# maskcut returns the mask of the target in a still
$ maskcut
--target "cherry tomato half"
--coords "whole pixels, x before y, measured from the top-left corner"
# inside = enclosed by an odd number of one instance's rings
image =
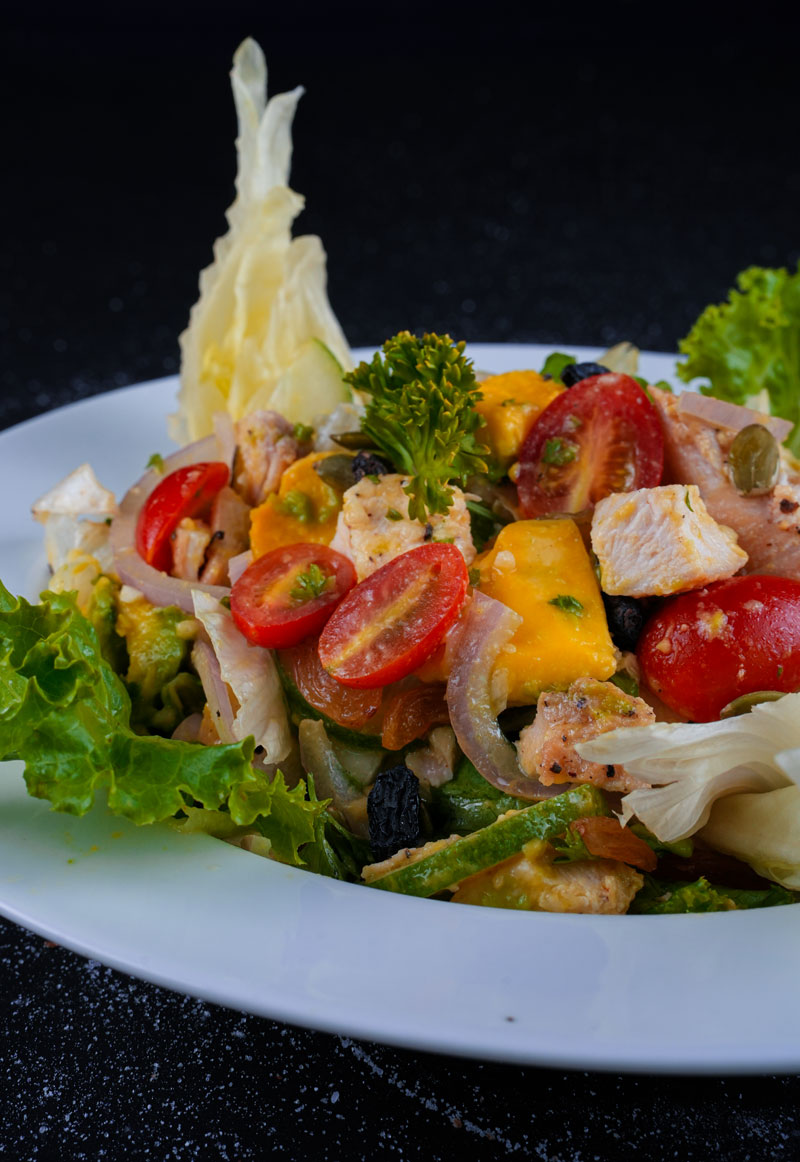
[[[181,520],[201,515],[216,495],[227,483],[230,475],[228,466],[222,462],[201,462],[175,470],[159,482],[144,504],[138,518],[136,532],[136,547],[139,554],[149,565],[168,573],[172,564],[172,551],[170,539]]]
[[[397,681],[416,670],[430,654],[456,619],[463,603],[468,585],[468,572],[463,556],[453,544],[430,543],[403,553],[375,572],[350,591],[330,619],[320,638],[319,653],[324,668],[343,684],[358,688],[381,687]]]
[[[635,380],[624,374],[607,373],[587,378],[554,399],[535,421],[520,451],[517,485],[523,514],[529,518],[557,513],[577,513],[590,508],[606,495],[659,485],[663,469],[663,433],[657,412]]]
[[[281,547],[259,557],[244,571],[232,588],[230,599],[232,616],[241,633],[254,644],[269,648],[282,648],[291,646],[320,631],[342,598],[356,583],[355,568],[349,559],[324,545],[302,543]]]
[[[800,689],[800,581],[771,576],[750,575],[718,582],[704,589],[669,599],[647,624],[638,642],[637,653],[645,682],[671,708],[693,721],[713,721],[728,703],[745,694],[763,690],[790,692]]]

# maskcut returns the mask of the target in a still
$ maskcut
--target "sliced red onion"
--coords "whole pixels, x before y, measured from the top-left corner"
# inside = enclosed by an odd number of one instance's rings
[[[232,585],[235,585],[239,578],[252,562],[253,558],[252,550],[247,550],[230,559],[228,563],[228,574]]]
[[[446,693],[452,726],[462,751],[486,780],[504,793],[535,802],[561,794],[567,787],[561,783],[548,788],[523,773],[519,765],[515,749],[502,733],[492,706],[491,689],[492,672],[498,655],[511,638],[522,621],[519,615],[498,601],[477,591],[458,625],[452,651],[453,662]]]
[[[762,412],[694,392],[683,392],[678,399],[678,410],[685,416],[689,416],[716,428],[724,428],[734,431],[738,431],[751,424],[758,423],[768,428],[779,444],[783,442],[791,431],[794,425],[785,419],[768,415]]]
[[[197,641],[192,649],[192,662],[199,676],[216,731],[223,743],[233,743],[237,741],[234,735],[234,714],[227,688],[222,678],[218,661],[210,645],[202,641]]]
[[[199,732],[202,725],[202,715],[198,713],[194,713],[184,718],[174,730],[171,737],[175,740],[191,742],[198,742]]]
[[[114,555],[114,568],[121,581],[141,592],[149,602],[158,606],[174,605],[193,615],[192,589],[200,589],[219,599],[229,594],[229,588],[182,581],[152,567],[141,558],[135,547],[136,527],[140,511],[150,494],[165,475],[198,462],[220,458],[220,449],[216,436],[211,436],[192,444],[164,459],[162,471],[150,470],[126,493],[112,522],[109,539]]]

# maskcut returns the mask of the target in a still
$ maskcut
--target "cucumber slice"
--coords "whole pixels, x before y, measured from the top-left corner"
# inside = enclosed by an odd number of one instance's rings
[[[468,759],[464,758],[457,767],[455,777],[450,781],[432,789],[432,812],[437,834],[449,835],[455,833],[464,835],[486,827],[495,822],[500,815],[512,809],[525,809],[530,804],[499,791],[483,778]]]
[[[428,897],[486,868],[491,867],[518,853],[526,843],[534,839],[549,839],[563,833],[572,821],[589,816],[610,814],[603,793],[592,785],[581,785],[543,802],[535,803],[514,815],[497,821],[417,861],[373,880],[370,887],[421,897]]]
[[[291,722],[297,728],[303,719],[315,719],[321,721],[331,736],[352,747],[374,751],[380,747],[381,735],[357,732],[336,722],[312,706],[303,696],[295,684],[291,675],[281,662],[280,653],[276,651],[274,655],[279,677],[285,693]]]
[[[318,416],[332,412],[338,404],[352,401],[352,393],[349,387],[343,380],[343,368],[328,347],[319,339],[312,339],[303,346],[297,358],[280,378],[269,398],[268,407],[284,416],[291,422],[311,425]]]

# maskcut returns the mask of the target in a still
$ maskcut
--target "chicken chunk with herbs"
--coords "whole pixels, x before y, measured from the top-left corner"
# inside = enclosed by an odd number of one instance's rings
[[[453,503],[445,514],[430,514],[426,523],[410,519],[408,514],[409,498],[404,489],[410,478],[396,473],[377,477],[365,477],[345,492],[336,532],[330,547],[349,557],[354,562],[359,582],[404,552],[430,542],[449,542],[455,544],[470,565],[475,556],[469,517],[464,492],[453,486]]]
[[[772,490],[764,495],[741,495],[734,486],[728,467],[727,452],[736,433],[732,430],[720,431],[682,412],[677,398],[652,386],[650,391],[662,421],[665,454],[664,479],[673,482],[696,484],[710,515],[718,522],[733,529],[737,534],[740,546],[749,556],[744,572],[800,577],[800,474],[786,452],[781,450],[781,468],[779,478]]]
[[[531,841],[518,855],[462,881],[453,897],[453,902],[526,910],[579,914],[624,914],[644,882],[642,875],[627,864],[607,859],[554,863],[555,852],[551,845],[542,841]]]
[[[249,506],[260,505],[270,493],[277,491],[282,474],[300,455],[301,447],[294,434],[294,425],[276,412],[263,410],[252,413],[235,423],[236,452],[233,475],[234,488]]]
[[[591,541],[600,566],[602,587],[607,594],[636,597],[670,595],[697,588],[732,576],[747,564],[748,556],[737,544],[735,533],[717,523],[708,512],[697,487],[693,485],[668,485],[609,495],[597,503],[592,520]]]
[[[608,791],[626,792],[648,785],[627,773],[621,765],[611,766],[582,759],[577,752],[576,745],[620,727],[651,725],[655,720],[655,713],[642,699],[625,694],[612,683],[583,678],[573,683],[566,692],[545,692],[539,697],[535,721],[522,731],[517,745],[520,765],[525,773],[540,780],[544,785],[559,783],[592,783]]]

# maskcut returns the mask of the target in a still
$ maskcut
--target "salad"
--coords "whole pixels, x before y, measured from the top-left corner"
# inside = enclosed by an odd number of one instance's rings
[[[254,41],[243,43],[231,73],[239,121],[237,194],[182,340],[181,392],[170,432],[182,447],[170,455],[156,454],[119,502],[84,464],[35,503],[53,576],[38,605],[0,589],[0,759],[23,759],[28,790],[61,811],[83,815],[102,794],[111,810],[140,824],[168,821],[183,832],[203,831],[257,855],[380,890],[501,908],[610,914],[716,911],[793,903],[800,888],[800,411],[800,271],[750,269],[724,304],[707,308],[682,344],[677,377],[709,382],[682,395],[637,377],[637,350],[625,343],[588,363],[556,351],[539,367],[498,374],[474,368],[463,344],[445,335],[399,332],[357,367],[328,301],[321,241],[290,234],[303,200],[288,187],[292,118],[301,89],[266,100],[264,58]]]

